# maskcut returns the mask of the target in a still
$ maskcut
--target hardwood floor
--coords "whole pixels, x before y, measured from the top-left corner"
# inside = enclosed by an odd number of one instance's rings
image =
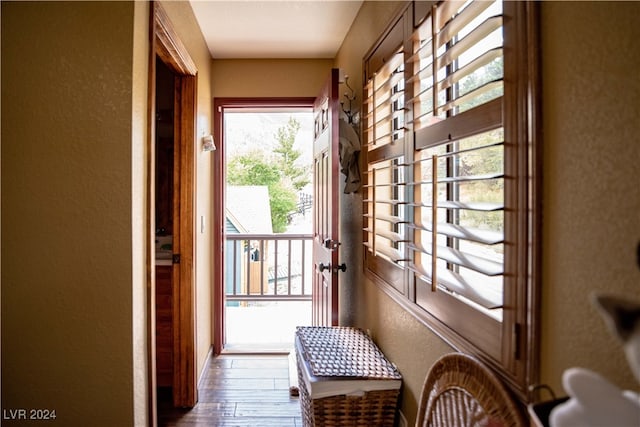
[[[158,409],[158,426],[276,426],[281,427],[302,426],[299,398],[289,396],[289,359],[287,355],[221,355],[212,358],[206,371],[202,376],[199,386],[199,402],[192,410],[185,410],[172,408],[170,396],[159,396]]]

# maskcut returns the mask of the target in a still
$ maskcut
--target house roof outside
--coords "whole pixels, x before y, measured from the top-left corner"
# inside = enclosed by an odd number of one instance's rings
[[[272,234],[271,209],[268,188],[267,186],[227,186],[226,195],[226,214],[228,219],[240,233],[259,234]]]

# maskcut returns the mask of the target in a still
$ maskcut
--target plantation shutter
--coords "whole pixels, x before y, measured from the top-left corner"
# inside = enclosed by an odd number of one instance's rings
[[[409,248],[412,254],[410,268],[418,278],[431,285],[431,291],[443,291],[470,305],[483,309],[497,320],[501,320],[504,297],[505,233],[505,148],[502,112],[503,86],[502,2],[476,1],[449,1],[434,6],[431,13],[413,33],[413,49],[408,64],[411,74],[407,82],[412,88],[413,126],[415,133],[415,150],[413,162],[413,182],[408,184],[413,197],[410,206],[413,210],[413,220],[408,226],[411,242]]]
[[[538,30],[539,6],[536,2],[468,1],[407,2],[390,28],[373,46],[364,59],[363,110],[363,214],[364,268],[366,275],[405,309],[458,350],[477,356],[494,368],[524,399],[537,378],[537,354],[534,346],[539,328],[537,314],[540,271],[540,175]]]
[[[363,209],[363,241],[367,254],[393,264],[397,264],[405,260],[406,224],[405,170],[407,166],[404,161],[405,115],[405,75],[403,41],[404,35],[403,20],[399,20],[366,62],[366,81],[364,89],[364,116],[363,127],[367,168],[365,174]]]

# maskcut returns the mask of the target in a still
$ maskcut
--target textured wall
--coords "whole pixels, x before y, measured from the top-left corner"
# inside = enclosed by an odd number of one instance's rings
[[[2,185],[2,409],[37,408],[56,410],[59,425],[132,425],[135,411],[142,411],[138,419],[144,423],[146,412],[145,384],[133,369],[146,370],[143,344],[146,340],[139,319],[144,319],[140,272],[131,266],[144,246],[131,228],[140,222],[140,205],[132,201],[132,184],[139,191],[145,177],[139,149],[132,150],[132,143],[145,144],[144,130],[133,121],[145,121],[146,109],[140,108],[146,97],[144,86],[133,82],[134,68],[134,31],[135,5],[131,2],[56,3],[2,2]]]
[[[134,425],[139,426],[148,425],[148,341],[146,308],[147,304],[147,247],[148,237],[147,193],[148,171],[146,167],[147,161],[148,98],[149,26],[150,2],[134,2],[132,93],[132,115],[131,161],[132,175],[131,185],[132,267],[132,297],[134,312],[132,322],[133,344],[133,397]]]
[[[212,343],[212,322],[211,318],[212,296],[211,292],[212,276],[212,239],[213,235],[212,220],[212,161],[215,154],[211,152],[202,152],[200,137],[212,133],[211,117],[212,105],[211,80],[211,62],[209,52],[192,10],[188,2],[163,1],[162,5],[166,11],[175,29],[198,69],[197,90],[197,137],[195,153],[196,175],[195,219],[196,223],[195,261],[196,303],[197,366],[196,371],[199,375],[203,368]],[[205,227],[201,230],[201,218],[203,216]]]
[[[542,380],[561,390],[559,379],[564,369],[571,366],[583,366],[600,372],[622,386],[637,389],[619,346],[606,331],[602,320],[588,302],[589,293],[595,290],[640,297],[640,271],[635,263],[635,248],[640,240],[640,193],[638,173],[640,161],[640,49],[639,2],[544,2],[542,9],[544,160],[544,211]]]
[[[217,98],[224,97],[315,97],[328,77],[333,61],[329,59],[214,59],[212,70],[212,86],[213,96]]]
[[[352,104],[352,110],[361,112],[362,99],[363,58],[374,42],[382,33],[393,18],[405,3],[401,1],[395,2],[364,2],[354,22],[346,36],[336,56],[334,66],[341,69],[348,78],[347,82],[354,91],[356,99]],[[340,274],[339,298],[340,302],[340,324],[347,325],[355,324],[359,299],[363,297],[359,292],[360,288],[357,284],[362,283],[362,192],[340,195],[340,209],[341,213],[340,222],[341,262],[347,262],[347,271]],[[345,94],[351,93],[344,83],[339,89],[341,99],[346,101]],[[341,182],[341,193],[344,186],[344,176],[340,174]]]

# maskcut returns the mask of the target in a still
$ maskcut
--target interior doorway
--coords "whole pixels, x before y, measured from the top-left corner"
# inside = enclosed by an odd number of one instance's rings
[[[175,92],[174,83],[176,75],[156,56],[156,77],[155,94],[156,102],[155,127],[156,131],[155,146],[155,248],[155,285],[156,359],[156,381],[161,395],[171,395],[173,386],[174,362],[174,335],[173,331],[174,317],[172,276],[173,264],[172,256],[173,252],[174,168],[174,153],[176,145],[174,135]]]
[[[151,8],[153,22],[149,66],[149,115],[148,168],[149,172],[148,217],[149,267],[148,302],[149,406],[151,424],[155,425],[157,414],[158,386],[162,384],[169,386],[171,403],[176,407],[193,407],[197,401],[194,270],[195,224],[194,220],[196,99],[197,68],[173,28],[162,6],[157,2],[153,2]],[[166,324],[157,315],[169,316],[170,323]]]

